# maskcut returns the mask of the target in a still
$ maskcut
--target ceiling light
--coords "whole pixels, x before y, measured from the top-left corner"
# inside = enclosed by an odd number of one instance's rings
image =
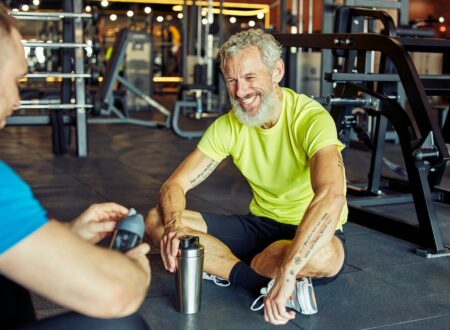
[[[112,21],[116,21],[117,19],[117,15],[115,14],[111,14],[110,17],[111,22]]]
[[[250,27],[254,27],[255,25],[255,21],[251,20],[248,22],[248,24]]]
[[[101,2],[101,6],[103,7],[107,7],[109,4],[110,3],[106,0],[102,0]]]
[[[236,17],[232,16],[233,17],[230,17],[229,21],[231,21],[229,22],[233,24],[236,23],[237,20]]]
[[[21,6],[21,10],[24,11],[28,11],[29,10],[29,6],[26,4],[25,4]]]
[[[34,6],[39,6],[40,2],[39,0],[33,0],[32,2]]]
[[[159,16],[156,18],[157,22],[163,22],[164,20],[163,16]]]
[[[132,10],[128,10],[127,12],[127,16],[131,18],[132,17],[134,16],[134,12]]]

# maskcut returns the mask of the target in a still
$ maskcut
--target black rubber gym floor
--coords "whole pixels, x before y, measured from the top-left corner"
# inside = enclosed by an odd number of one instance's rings
[[[197,142],[177,138],[169,129],[155,129],[126,125],[89,125],[90,156],[81,160],[72,154],[56,157],[51,154],[50,127],[8,127],[0,132],[0,155],[30,183],[35,193],[54,218],[68,221],[93,202],[116,201],[144,213],[157,202],[160,185],[183,159],[195,146]],[[282,329],[450,329],[450,258],[426,259],[413,254],[418,245],[348,222],[344,228],[348,244],[348,261],[344,274],[332,284],[315,288],[320,313],[312,316],[299,315]],[[224,289],[204,280],[202,312],[189,316],[179,314],[174,307],[174,277],[163,270],[158,251],[152,250],[150,257],[153,275],[150,290],[139,312],[153,329],[267,329],[275,327],[264,322],[262,312],[251,312],[249,308],[252,298],[240,288],[231,286]],[[188,195],[188,209],[229,213],[246,212],[250,194],[248,187],[230,161],[220,165],[212,176]],[[39,318],[60,313],[62,308],[39,297],[33,296]],[[357,153],[354,160],[350,156],[346,165],[348,179],[365,177],[361,171],[364,167],[359,158],[365,158]],[[443,212],[441,227],[447,243],[450,238],[449,213]],[[411,212],[411,206],[401,209],[392,207],[392,212]],[[446,185],[450,186],[447,172]],[[397,155],[394,149],[392,157]]]

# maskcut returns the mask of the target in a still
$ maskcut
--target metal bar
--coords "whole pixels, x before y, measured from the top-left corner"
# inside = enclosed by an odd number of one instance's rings
[[[185,0],[183,6],[183,19],[181,20],[182,32],[182,43],[181,47],[182,57],[181,62],[182,72],[182,76],[187,78],[188,74],[188,65],[187,61],[188,49],[188,8],[187,4]]]
[[[400,4],[399,15],[399,24],[397,25],[407,26],[409,22],[409,0],[399,0]]]
[[[317,101],[322,101],[318,103],[320,103],[327,106],[345,106],[360,107],[364,107],[362,108],[369,106],[370,104],[371,99],[369,98],[360,98],[362,97],[354,98],[348,98],[329,96],[324,99],[318,99],[320,100],[314,99]]]
[[[48,115],[13,115],[15,116],[8,117],[6,121],[8,126],[33,125],[48,125],[51,123],[50,116]],[[71,116],[65,114],[62,118],[64,124],[69,124],[73,121],[72,120]]]
[[[19,109],[46,109],[53,110],[74,109],[82,109],[91,108],[94,106],[90,104],[37,104],[22,104],[22,102]]]
[[[160,104],[158,103],[147,95],[146,95],[141,91],[122,77],[118,75],[116,78],[117,80],[118,81],[133,93],[138,96],[145,100],[147,103],[155,108],[163,114],[167,116],[170,116],[170,111],[168,110]]]
[[[450,49],[450,39],[432,38],[422,38],[400,37],[394,38],[404,47],[409,51],[424,52],[430,53],[431,52],[442,53],[446,51],[447,53]]]
[[[401,2],[390,1],[376,0],[369,0],[363,1],[360,0],[356,1],[358,6],[368,7],[375,8],[395,9],[399,9],[402,8],[401,3]]]
[[[128,124],[144,126],[153,128],[156,127],[164,127],[166,123],[150,120],[146,120],[136,119],[128,117],[124,117],[126,118],[89,118],[88,121],[89,124]]]
[[[196,130],[198,131],[192,130],[194,131],[183,130],[179,125],[179,119],[182,108],[190,108],[197,109],[197,102],[189,101],[177,101],[175,104],[174,111],[171,117],[171,127],[175,134],[183,138],[191,139],[192,138],[198,138],[202,136],[205,130]]]
[[[87,43],[68,43],[62,42],[58,43],[48,42],[37,42],[23,41],[22,43],[24,47],[33,47],[54,48],[83,48],[92,47],[92,45]]]
[[[34,79],[41,78],[45,78],[52,77],[65,79],[84,78],[90,78],[91,74],[84,73],[82,74],[67,73],[49,72],[43,72],[39,73],[30,73],[24,76],[27,78]]]
[[[377,81],[382,82],[396,82],[400,81],[400,77],[398,74],[376,73],[349,73],[332,72],[328,73],[325,73],[325,79],[332,82],[339,81],[345,81],[343,82],[352,81],[368,81],[373,82]],[[418,76],[424,84],[427,83],[431,85],[435,81],[439,83],[448,83],[450,80],[450,75],[424,75]]]
[[[379,206],[392,205],[408,203],[413,203],[413,198],[411,194],[403,194],[397,196],[387,195],[373,196],[375,197],[359,198],[355,199],[349,198],[348,203],[349,205],[361,207],[374,207]],[[350,186],[349,191],[351,192]]]
[[[11,11],[9,14],[15,18],[21,19],[25,18],[26,19],[31,18],[31,17],[36,19],[37,20],[44,18],[44,19],[48,17],[57,18],[83,18],[90,19],[92,18],[92,14],[84,13],[80,13],[58,12],[15,12]]]
[[[380,187],[381,173],[383,165],[383,154],[385,142],[385,138],[387,127],[387,121],[386,117],[382,116],[376,116],[376,125],[374,134],[373,145],[369,174],[368,190],[373,193],[377,193],[380,191]]]
[[[280,31],[285,32],[287,32],[286,25],[287,25],[287,21],[286,16],[287,18],[287,13],[286,0],[281,0],[280,9]]]
[[[432,200],[430,188],[427,175],[430,166],[428,162],[416,162],[415,170],[418,175],[414,178],[410,179],[411,181],[416,179],[421,181],[416,183],[412,182],[412,191],[414,198],[414,203],[418,219],[422,233],[422,241],[426,248],[429,248],[436,252],[445,250],[434,205]]]
[[[37,21],[60,21],[61,19],[62,18],[54,17],[38,17],[40,18],[29,16],[24,16],[22,17],[15,17],[16,19],[26,21],[24,20]]]
[[[372,207],[412,203],[414,202],[413,195],[410,193],[400,194],[394,195],[390,194],[370,196],[359,194],[363,191],[361,188],[353,186],[350,184],[346,186],[348,190],[353,196],[353,192],[356,192],[356,196],[365,196],[355,198],[350,195],[347,202],[353,206],[364,207]],[[442,200],[442,196],[443,192],[439,191],[431,193],[432,200],[439,202]]]
[[[77,154],[80,157],[84,157],[88,155],[87,120],[86,107],[76,107],[76,120]],[[77,104],[81,105],[85,105],[86,101],[85,93],[86,91],[85,81],[82,77],[75,80],[75,93]],[[84,50],[79,47],[75,49],[75,73],[79,75],[84,74]],[[83,22],[80,20],[74,20],[73,29],[74,27],[74,38],[75,44],[80,44],[83,40]],[[82,12],[83,0],[73,0],[73,9],[74,13],[81,14]]]
[[[20,105],[27,105],[31,104],[38,105],[59,104],[61,104],[61,101],[58,99],[34,99],[32,100],[22,100],[20,101]]]

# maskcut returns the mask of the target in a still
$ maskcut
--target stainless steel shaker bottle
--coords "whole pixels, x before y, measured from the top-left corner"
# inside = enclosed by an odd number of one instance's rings
[[[180,238],[180,251],[177,257],[178,261],[178,265],[176,274],[177,306],[178,311],[187,314],[191,314],[196,313],[200,310],[202,289],[203,262],[204,258],[204,248],[199,242],[199,237],[186,235],[181,237]]]

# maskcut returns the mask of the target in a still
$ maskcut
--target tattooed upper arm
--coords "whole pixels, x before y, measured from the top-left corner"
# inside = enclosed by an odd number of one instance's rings
[[[191,186],[190,185],[190,189],[194,188],[195,187],[205,180],[215,169],[218,165],[219,163],[213,160],[211,160],[204,165],[206,166],[201,167],[196,171],[194,172],[189,181]]]

